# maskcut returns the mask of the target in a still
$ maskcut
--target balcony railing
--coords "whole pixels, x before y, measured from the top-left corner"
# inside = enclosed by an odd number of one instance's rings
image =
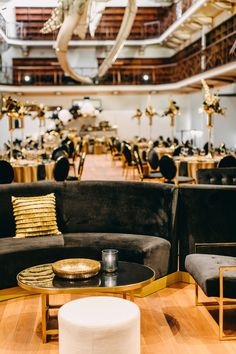
[[[170,7],[166,17],[165,15],[162,21],[152,21],[138,24],[137,22],[132,30],[128,39],[136,39],[137,40],[154,38],[158,37],[180,17],[183,13],[189,9],[196,0],[180,0]],[[57,31],[49,34],[41,34],[40,30],[42,26],[41,22],[45,22],[42,17],[42,21],[31,21],[24,22],[6,23],[1,14],[0,17],[0,26],[9,39],[34,40],[55,40],[58,32]],[[111,26],[99,25],[95,38],[91,38],[89,34],[86,35],[86,40],[93,40],[91,39],[100,40],[113,40],[116,38],[118,30]],[[73,39],[78,39],[78,37],[74,36]]]
[[[236,61],[236,55],[230,55],[229,53],[235,38],[236,31],[230,34],[210,45],[204,50],[200,50],[184,59],[175,62],[172,58],[163,64],[153,65],[125,65],[113,66],[98,84],[111,85],[134,85],[157,84],[172,83],[180,81],[198,74],[205,71]],[[3,75],[4,79],[3,83],[18,85],[67,85],[80,84],[65,75],[59,66],[22,66],[24,65],[13,68],[3,68]],[[87,75],[90,68],[80,68],[80,74]],[[202,57],[205,56],[205,69],[201,68]],[[144,82],[143,75],[148,75],[149,79]],[[94,67],[94,75],[96,70]]]

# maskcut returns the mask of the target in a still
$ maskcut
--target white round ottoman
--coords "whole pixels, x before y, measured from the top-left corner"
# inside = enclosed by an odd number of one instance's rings
[[[137,305],[129,301],[120,298],[104,296],[100,297],[95,296],[76,300],[67,303],[61,307],[58,313],[59,329],[59,354],[140,354],[140,311]]]

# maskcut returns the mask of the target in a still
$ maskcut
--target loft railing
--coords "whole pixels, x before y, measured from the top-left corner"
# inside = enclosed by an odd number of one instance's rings
[[[236,61],[236,55],[230,55],[229,53],[235,37],[236,31],[230,34],[210,45],[205,50],[201,50],[180,61],[173,61],[174,58],[170,58],[172,62],[158,65],[129,65],[116,67],[115,65],[109,70],[107,74],[98,84],[113,85],[119,85],[126,84],[131,85],[160,84],[177,82],[193,76],[205,71]],[[19,85],[26,85],[30,84],[39,85],[57,85],[74,84],[78,85],[79,83],[64,75],[60,67],[52,66],[22,66],[24,65],[13,68],[3,68],[6,79],[5,83]],[[88,75],[90,69],[90,75],[93,76],[92,70],[96,73],[96,68],[77,68],[81,75]],[[205,68],[203,71],[201,64],[203,55],[205,58]],[[143,75],[148,74],[149,79],[144,82]],[[26,81],[26,76],[30,76],[30,80]]]
[[[186,11],[191,7],[193,3],[198,0],[180,0],[170,7],[167,16],[164,17],[162,21],[153,21],[142,24],[136,30],[131,32],[129,39],[138,39],[136,40],[155,38],[160,36],[171,25]],[[1,14],[0,25],[2,29],[9,39],[34,40],[55,40],[58,32],[54,32],[49,34],[40,34],[41,25],[36,22],[32,22],[29,27],[30,22],[24,22],[6,23]],[[107,26],[101,25],[94,38],[92,38],[88,33],[85,39],[90,40],[94,39],[96,40],[104,40],[108,39],[112,40],[116,38],[117,33],[112,26]],[[79,39],[76,36],[72,39]],[[12,30],[13,26],[16,30]],[[9,27],[11,30],[8,31]]]

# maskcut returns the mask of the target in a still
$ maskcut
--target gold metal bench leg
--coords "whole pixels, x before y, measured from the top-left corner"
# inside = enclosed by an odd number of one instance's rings
[[[41,303],[42,319],[41,318],[42,324],[42,339],[43,343],[46,343],[47,341],[47,321],[48,303],[48,295],[42,294],[41,295]]]
[[[198,290],[198,285],[195,281],[195,305],[198,306],[200,305],[199,300],[199,290],[198,292],[199,288]]]
[[[200,305],[204,305],[207,307],[215,307],[219,312],[219,339],[222,340],[234,340],[236,339],[236,335],[228,335],[224,333],[224,310],[226,307],[231,308],[235,308],[235,300],[233,299],[224,299],[223,279],[223,275],[224,271],[231,270],[236,270],[236,266],[223,266],[225,267],[220,267],[219,286],[219,298],[217,298],[217,302],[199,302],[199,288],[197,283],[195,283],[195,303],[198,307]]]

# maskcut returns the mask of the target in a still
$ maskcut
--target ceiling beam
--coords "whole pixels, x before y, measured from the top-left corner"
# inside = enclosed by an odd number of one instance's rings
[[[194,22],[198,22],[199,23],[202,25],[212,25],[213,22],[213,18],[209,16],[207,16],[203,14],[198,14],[195,16],[193,16]]]

